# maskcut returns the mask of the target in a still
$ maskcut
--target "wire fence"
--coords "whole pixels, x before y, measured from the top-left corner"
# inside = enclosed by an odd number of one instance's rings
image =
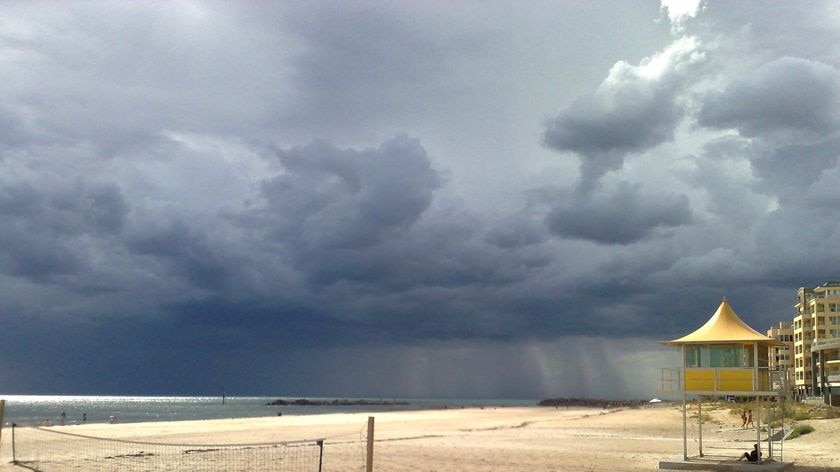
[[[34,471],[47,472],[81,471],[104,472],[116,471],[125,472],[147,472],[151,471],[196,472],[226,471],[237,472],[321,472],[323,467],[324,439],[246,444],[182,444],[151,442],[97,437],[71,433],[43,427],[22,427],[12,424],[11,433],[12,460],[16,464]]]

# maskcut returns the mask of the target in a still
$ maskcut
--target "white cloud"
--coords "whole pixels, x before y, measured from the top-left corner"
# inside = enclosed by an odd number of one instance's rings
[[[701,9],[703,0],[661,0],[661,9],[666,11],[671,24],[672,31],[679,34],[684,28],[686,23],[690,18],[694,18]]]

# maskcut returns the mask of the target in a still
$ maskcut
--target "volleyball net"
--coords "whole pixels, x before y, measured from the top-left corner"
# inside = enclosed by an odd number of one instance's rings
[[[12,458],[14,463],[31,470],[43,472],[81,471],[104,472],[109,471],[131,472],[168,471],[213,472],[220,471],[243,472],[322,472],[324,445],[323,439],[245,444],[176,444],[96,437],[60,431],[52,428],[34,427],[21,427],[15,425],[4,434],[11,436]]]

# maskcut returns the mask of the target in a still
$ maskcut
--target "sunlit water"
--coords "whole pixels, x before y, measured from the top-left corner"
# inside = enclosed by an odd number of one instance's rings
[[[536,402],[532,400],[442,399],[397,399],[409,405],[318,406],[271,406],[267,404],[280,397],[227,397],[223,405],[221,397],[179,397],[69,396],[0,395],[6,402],[4,422],[22,425],[49,424],[60,424],[63,411],[65,424],[80,424],[86,416],[87,423],[103,423],[113,416],[117,422],[171,421],[260,417],[283,415],[302,415],[350,412],[370,412],[425,409],[449,407],[456,408],[471,406],[491,407],[508,406],[533,406]],[[316,400],[333,400],[329,399],[309,399]]]

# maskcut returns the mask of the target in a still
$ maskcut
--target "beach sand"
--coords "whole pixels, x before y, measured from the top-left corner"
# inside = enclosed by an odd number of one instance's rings
[[[609,410],[578,408],[475,408],[404,412],[375,413],[374,470],[394,472],[517,471],[636,471],[657,469],[659,459],[682,457],[682,416],[680,408],[663,404],[655,408]],[[267,418],[123,424],[96,424],[56,427],[63,431],[86,435],[157,442],[198,444],[245,443],[325,438],[323,470],[330,472],[364,470],[364,434],[369,414],[328,414],[324,415],[271,417]],[[813,472],[840,470],[840,424],[839,420],[808,420],[816,432],[784,443],[784,460],[796,462],[795,470]],[[704,445],[709,451],[734,457],[751,448],[756,433],[739,429],[737,418],[720,411],[712,411],[712,421],[704,426]],[[4,428],[0,450],[0,472],[26,470],[11,465],[10,431]],[[697,452],[696,423],[690,422],[689,454]],[[69,446],[64,454],[75,454]],[[61,470],[54,466],[47,470]]]

